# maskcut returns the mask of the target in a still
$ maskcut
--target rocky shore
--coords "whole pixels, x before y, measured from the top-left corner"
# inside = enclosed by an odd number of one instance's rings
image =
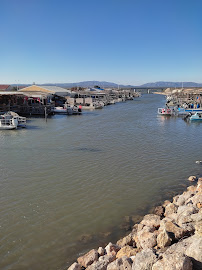
[[[116,244],[110,243],[105,247],[101,247],[91,250],[86,254],[78,258],[76,262],[71,265],[68,270],[153,270],[202,270],[202,178],[198,179],[192,175],[188,181],[193,181],[194,185],[189,186],[186,191],[182,194],[175,196],[172,201],[166,201],[160,206],[156,207],[153,214],[145,215],[140,223],[134,225],[131,233],[119,240]]]

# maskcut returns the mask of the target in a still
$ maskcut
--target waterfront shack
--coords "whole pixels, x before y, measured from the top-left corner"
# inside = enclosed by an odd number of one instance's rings
[[[46,113],[49,114],[52,112],[51,107],[59,106],[65,103],[68,96],[70,97],[75,95],[72,91],[59,87],[55,86],[51,86],[37,85],[33,85],[29,86],[21,89],[18,91],[26,95],[27,97],[26,101],[22,107],[21,110],[23,114],[38,115],[44,115],[45,111],[45,107],[46,109]]]

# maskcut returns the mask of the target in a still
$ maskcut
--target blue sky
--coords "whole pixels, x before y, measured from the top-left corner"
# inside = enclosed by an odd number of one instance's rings
[[[0,83],[51,83],[76,82],[90,80],[108,81],[120,84],[128,84],[139,85],[146,82],[165,81],[189,81],[202,82],[202,0],[197,0],[0,0]]]

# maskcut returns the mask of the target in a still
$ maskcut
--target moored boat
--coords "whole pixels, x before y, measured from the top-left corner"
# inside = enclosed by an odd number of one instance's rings
[[[170,116],[173,114],[172,110],[169,108],[158,108],[158,113],[159,115]]]
[[[82,106],[81,105],[77,106],[77,105],[72,106],[68,105],[66,106],[67,112],[67,114],[70,115],[77,115],[82,113]]]
[[[0,130],[8,130],[17,129],[18,125],[18,121],[17,119],[13,117],[10,117],[2,115],[0,117]]]
[[[198,112],[196,112],[196,113],[190,116],[190,121],[202,121],[202,113]]]
[[[7,119],[11,119],[13,118],[17,120],[18,124],[17,126],[20,127],[26,127],[26,117],[19,116],[17,113],[10,111],[9,111],[2,116],[6,117]]]
[[[56,113],[61,114],[67,114],[67,108],[66,108],[62,106],[57,106],[52,108],[52,112],[58,114]]]

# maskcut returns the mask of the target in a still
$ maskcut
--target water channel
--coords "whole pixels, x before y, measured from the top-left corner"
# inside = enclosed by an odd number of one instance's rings
[[[125,233],[122,225],[128,216],[136,217],[144,214],[153,206],[170,197],[175,193],[184,189],[187,184],[188,175],[202,175],[202,166],[194,162],[202,159],[201,153],[202,145],[202,123],[187,123],[180,118],[166,118],[157,116],[157,108],[163,106],[165,102],[165,96],[149,94],[133,100],[109,106],[102,109],[84,113],[80,116],[55,115],[46,121],[42,118],[29,118],[27,128],[11,131],[0,131],[0,227],[0,269],[5,270],[36,270],[40,269],[57,270],[65,269],[80,255],[92,248],[96,248],[111,241],[115,242]]]

